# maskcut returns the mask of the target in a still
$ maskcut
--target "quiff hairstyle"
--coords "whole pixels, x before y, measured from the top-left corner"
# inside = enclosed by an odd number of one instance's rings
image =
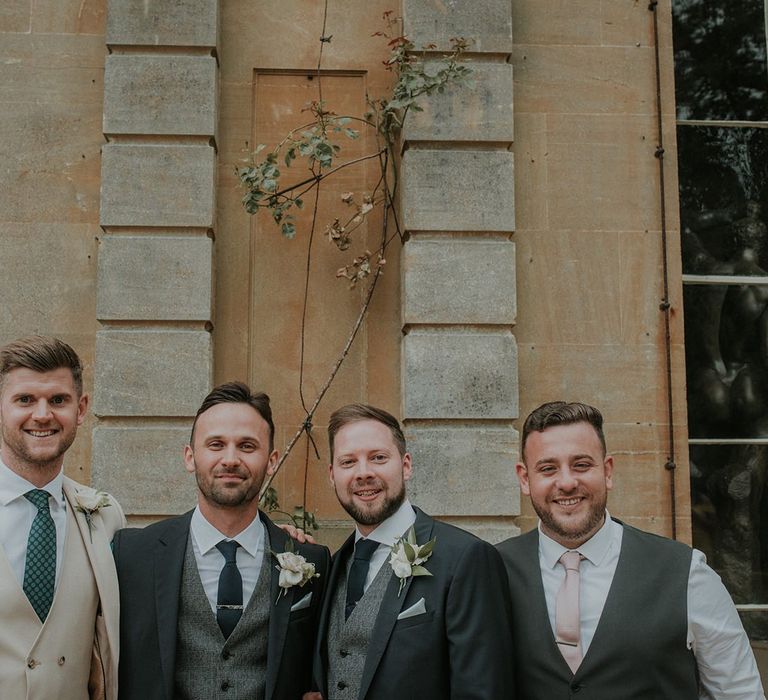
[[[18,339],[0,348],[0,389],[8,374],[14,369],[23,368],[42,373],[53,371],[64,368],[70,369],[78,398],[83,394],[82,371],[82,364],[80,358],[71,346],[58,338],[38,335],[34,335]]]
[[[267,423],[269,427],[269,450],[272,451],[274,446],[274,426],[270,404],[270,397],[264,392],[252,392],[249,386],[242,382],[236,381],[222,384],[216,387],[206,396],[196,414],[193,423],[189,445],[193,446],[195,429],[198,418],[209,409],[217,405],[225,403],[242,403],[251,406]]]
[[[521,442],[521,454],[525,462],[525,446],[531,432],[541,432],[550,427],[586,422],[593,427],[601,443],[604,456],[607,451],[603,428],[603,417],[598,409],[584,403],[556,401],[543,404],[530,413],[524,423]]]
[[[406,441],[399,422],[393,415],[381,409],[366,404],[354,403],[343,406],[332,413],[329,420],[328,429],[330,459],[333,463],[335,435],[345,426],[351,423],[367,420],[374,420],[385,425],[390,431],[401,457],[406,454]]]

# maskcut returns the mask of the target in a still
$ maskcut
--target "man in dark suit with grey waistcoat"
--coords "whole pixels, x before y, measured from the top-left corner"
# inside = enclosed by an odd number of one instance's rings
[[[509,700],[515,697],[512,685],[512,654],[507,583],[502,561],[492,546],[462,530],[437,521],[412,506],[406,498],[405,483],[411,476],[412,464],[399,423],[391,414],[371,406],[352,404],[332,413],[328,427],[331,457],[329,476],[341,504],[356,522],[356,530],[334,556],[320,620],[314,666],[314,681],[319,692],[307,693],[304,700]]]
[[[295,544],[258,509],[258,496],[266,474],[273,474],[279,456],[273,446],[274,429],[268,397],[236,381],[217,387],[206,397],[195,418],[190,443],[185,449],[185,468],[196,477],[199,505],[191,512],[144,528],[123,530],[114,537],[114,553],[120,585],[121,649],[119,668],[119,700],[187,700],[218,697],[236,700],[297,700],[309,685],[315,632],[330,559],[327,548],[309,544]]]

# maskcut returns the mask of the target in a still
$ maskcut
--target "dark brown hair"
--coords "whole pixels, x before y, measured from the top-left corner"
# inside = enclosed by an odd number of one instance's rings
[[[269,450],[272,451],[274,447],[274,427],[269,396],[262,392],[252,392],[249,386],[242,382],[235,381],[222,384],[216,387],[206,396],[196,414],[193,423],[190,440],[190,446],[194,441],[195,426],[200,415],[214,406],[224,403],[243,403],[253,407],[267,423],[269,427]]]
[[[525,446],[530,433],[543,431],[548,428],[561,425],[566,425],[585,422],[593,427],[601,443],[604,455],[607,451],[603,429],[603,417],[598,409],[584,403],[574,402],[555,401],[543,404],[530,413],[524,423],[521,441],[521,454],[524,462],[525,456]]]
[[[334,445],[334,439],[341,428],[348,424],[365,420],[374,420],[383,424],[389,429],[396,444],[401,457],[406,453],[406,441],[398,420],[391,414],[383,410],[366,404],[354,403],[342,407],[333,412],[329,419],[328,432],[330,455],[331,462],[333,461]]]
[[[82,395],[82,364],[79,357],[72,347],[58,338],[38,335],[34,335],[18,339],[0,348],[0,387],[11,370],[18,368],[25,368],[37,372],[43,373],[65,368],[71,371],[74,384],[78,397]]]

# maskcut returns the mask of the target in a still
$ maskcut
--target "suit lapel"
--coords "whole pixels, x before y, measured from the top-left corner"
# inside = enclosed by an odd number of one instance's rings
[[[154,576],[156,615],[163,683],[168,699],[173,696],[178,610],[184,560],[189,533],[192,510],[179,518],[169,521],[168,527],[155,542],[153,553],[153,572]]]
[[[409,577],[399,594],[400,580],[392,574],[386,589],[376,620],[369,644],[362,676],[359,698],[365,698],[366,694],[387,646],[397,619],[414,579],[413,575]],[[425,544],[431,537],[433,526],[433,519],[415,507],[417,516],[414,526],[417,544]],[[389,566],[388,562],[384,562],[383,566]]]
[[[285,595],[279,585],[279,571],[270,551],[265,551],[263,565],[271,567],[270,586],[270,604],[268,643],[266,686],[265,698],[268,700],[272,697],[276,683],[285,643],[290,613],[298,587],[294,586]],[[289,538],[284,531],[274,525],[266,515],[259,511],[259,515],[269,534],[269,540],[272,551],[280,553],[286,551],[286,544]]]
[[[63,493],[78,530],[70,534],[74,538],[78,538],[77,544],[82,544],[89,560],[99,595],[100,605],[104,618],[108,642],[112,650],[119,650],[119,620],[117,615],[119,596],[117,577],[109,539],[105,530],[103,518],[98,515],[92,516],[89,523],[84,513],[78,510],[77,493],[83,487],[76,482],[65,477],[63,481]],[[114,608],[115,614],[111,614]]]
[[[337,586],[343,586],[345,575],[345,563],[354,546],[354,531],[333,556],[326,586],[326,592],[323,600],[317,634],[317,645],[318,653],[316,653],[313,671],[313,676],[319,687],[323,697],[327,697],[327,638],[330,622],[330,615],[334,602]]]

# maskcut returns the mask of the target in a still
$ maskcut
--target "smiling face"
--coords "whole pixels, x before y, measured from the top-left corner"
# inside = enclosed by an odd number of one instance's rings
[[[597,433],[588,422],[558,425],[529,433],[525,448],[524,463],[518,463],[516,468],[523,493],[530,496],[534,509],[540,519],[543,532],[557,542],[570,549],[576,548],[588,540],[603,525],[607,500],[607,493],[612,487],[613,458],[605,454]]]
[[[255,408],[245,403],[229,402],[216,404],[199,415],[195,425],[193,445],[185,447],[184,458],[187,471],[195,475],[199,491],[199,504],[204,514],[219,509],[240,509],[255,513],[258,508],[258,496],[266,475],[273,473],[278,461],[278,453],[270,448],[270,432],[268,424]]]
[[[21,366],[9,371],[4,378],[0,395],[0,427],[2,435],[2,446],[0,452],[3,462],[13,471],[37,486],[42,486],[49,482],[61,468],[64,454],[74,440],[78,427],[83,422],[88,404],[88,395],[78,395],[71,369],[63,368],[41,373]]]
[[[361,533],[366,536],[398,509],[405,498],[405,482],[411,478],[412,471],[410,454],[401,455],[391,432],[387,426],[377,420],[359,420],[345,425],[335,434],[333,463],[329,466],[329,477],[341,505],[356,522]]]

